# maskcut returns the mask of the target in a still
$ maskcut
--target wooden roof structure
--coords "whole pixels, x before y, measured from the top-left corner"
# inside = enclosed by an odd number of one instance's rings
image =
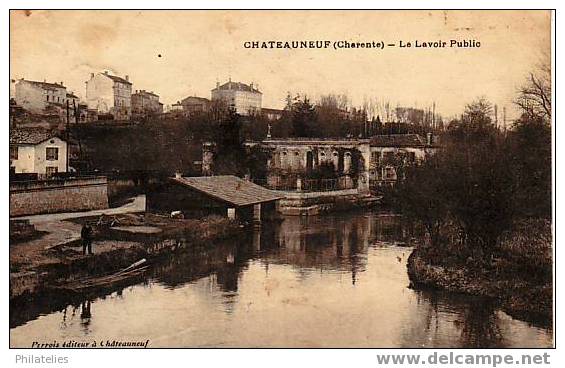
[[[175,177],[170,179],[175,183],[183,185],[213,198],[230,204],[236,207],[246,206],[259,203],[275,201],[284,197],[282,195],[253,183],[231,175],[226,175],[222,176],[184,177]]]

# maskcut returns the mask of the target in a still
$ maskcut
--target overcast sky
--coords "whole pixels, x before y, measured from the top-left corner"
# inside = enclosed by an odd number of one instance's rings
[[[133,88],[155,91],[167,105],[190,95],[208,97],[217,80],[224,82],[231,76],[231,80],[258,84],[263,94],[263,107],[283,108],[286,91],[305,93],[314,99],[323,93],[347,94],[357,106],[369,98],[390,101],[392,105],[427,107],[435,100],[438,112],[447,116],[459,114],[465,104],[478,96],[484,95],[499,106],[507,106],[511,115],[511,102],[517,88],[528,73],[550,49],[550,13],[545,11],[346,11],[75,11],[11,12],[11,77],[62,82],[82,98],[85,94],[85,82],[91,73],[106,70],[121,76],[129,75]],[[270,49],[247,49],[243,47],[244,41],[344,40],[351,41],[382,41],[389,43],[444,40],[448,42],[452,39],[474,39],[481,43],[481,48],[405,49],[398,48],[347,50],[321,49],[282,50]]]

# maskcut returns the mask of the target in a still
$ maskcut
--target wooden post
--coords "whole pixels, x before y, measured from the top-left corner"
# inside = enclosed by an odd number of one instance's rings
[[[255,224],[260,224],[261,222],[261,204],[259,203],[253,205],[253,220]]]

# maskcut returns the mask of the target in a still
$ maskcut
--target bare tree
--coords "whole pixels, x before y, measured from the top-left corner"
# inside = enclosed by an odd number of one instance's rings
[[[532,116],[540,117],[549,121],[551,120],[551,109],[552,105],[551,96],[551,65],[548,57],[545,57],[543,62],[540,63],[535,71],[530,73],[526,82],[518,91],[518,96],[514,102],[517,105],[526,113]]]

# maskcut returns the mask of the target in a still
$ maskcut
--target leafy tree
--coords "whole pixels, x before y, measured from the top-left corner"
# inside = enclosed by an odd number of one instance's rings
[[[314,127],[316,120],[316,112],[314,106],[306,96],[301,100],[298,96],[292,104],[292,120],[293,136],[298,137],[310,137],[315,136],[315,132]]]
[[[430,238],[431,245],[438,247],[442,245],[442,228],[444,224],[448,219],[449,213],[449,203],[445,197],[447,187],[444,178],[444,163],[441,156],[428,157],[429,158],[418,165],[409,167],[406,172],[406,180],[400,181],[397,190],[391,194],[396,194],[396,201],[399,202],[402,213],[410,219],[420,221],[424,226]]]
[[[519,217],[532,217],[551,218],[552,210],[552,151],[551,128],[548,121],[540,116],[533,116],[525,112],[516,122],[508,136],[517,189],[515,195],[514,201]]]
[[[215,142],[216,142],[216,153],[214,159],[214,174],[219,175],[233,175],[242,176],[247,173],[247,169],[245,165],[247,157],[243,144],[243,139],[241,133],[241,123],[239,114],[236,113],[234,109],[228,109],[227,114],[220,119],[217,123]]]
[[[460,230],[462,242],[467,246],[480,248],[483,252],[491,252],[495,247],[497,238],[512,225],[514,210],[513,202],[516,185],[507,143],[504,137],[493,125],[490,116],[493,107],[484,98],[467,105],[462,121],[457,121],[450,125],[443,139],[444,145],[434,158],[407,173],[403,191],[404,208],[424,223],[432,240],[437,242],[440,238],[441,225],[439,217],[444,216],[454,223]]]

